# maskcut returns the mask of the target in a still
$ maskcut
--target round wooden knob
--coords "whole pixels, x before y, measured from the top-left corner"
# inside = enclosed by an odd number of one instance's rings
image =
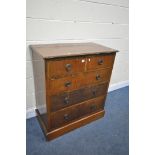
[[[101,76],[100,75],[96,75],[96,80],[100,80],[101,78]]]
[[[96,110],[97,108],[97,106],[96,105],[92,105],[90,106],[91,110]]]
[[[68,114],[65,114],[64,117],[65,120],[68,120],[69,118]]]
[[[98,61],[98,65],[102,65],[103,64],[103,60],[101,59],[99,60]]]
[[[93,95],[96,95],[96,90],[92,90]]]
[[[67,69],[65,70],[69,72],[72,68],[72,65],[70,64],[66,64],[65,68]]]
[[[70,87],[71,86],[71,82],[69,81],[65,83],[65,87]]]
[[[69,98],[67,97],[65,97],[64,102],[65,104],[69,104]]]

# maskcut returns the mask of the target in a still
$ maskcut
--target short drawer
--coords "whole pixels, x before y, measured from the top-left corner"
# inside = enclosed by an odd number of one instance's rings
[[[105,82],[108,82],[110,79],[111,74],[112,70],[112,68],[108,68],[106,69],[99,70],[88,72],[86,73],[85,76],[84,84],[89,85],[93,84],[97,84]]]
[[[105,97],[103,96],[101,97],[84,102],[83,103],[72,106],[58,111],[53,113],[51,113],[52,128],[56,128],[67,124],[73,121],[90,114],[93,113],[94,113],[100,110],[104,109],[104,105]]]
[[[110,68],[107,69],[99,70],[91,72],[80,73],[76,75],[65,77],[60,79],[50,80],[49,80],[47,84],[48,86],[48,92],[52,94],[57,94],[61,92],[67,91],[71,91],[89,86],[96,84],[107,82],[110,80],[111,73],[112,69]]]
[[[101,84],[93,86],[86,87],[78,90],[73,91],[68,93],[68,92],[63,93],[59,95],[55,95],[51,96],[51,110],[52,112],[55,111],[62,109],[67,107],[84,101],[101,96],[106,94],[107,93],[108,83],[105,83]]]
[[[87,59],[87,69],[88,71],[91,70],[99,69],[104,68],[108,68],[108,67],[112,68],[114,61],[115,57],[115,53],[111,54],[100,55],[92,56],[88,56]]]
[[[52,59],[47,61],[47,74],[48,78],[55,79],[59,78],[73,74],[80,72],[83,72],[85,68],[85,63],[86,59],[82,57],[73,57],[71,58],[66,58]]]

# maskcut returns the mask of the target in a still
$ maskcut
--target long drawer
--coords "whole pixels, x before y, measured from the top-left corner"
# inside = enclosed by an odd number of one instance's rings
[[[51,109],[52,113],[54,111],[56,111],[66,107],[79,103],[87,100],[101,96],[106,94],[107,93],[108,83],[109,82],[93,86],[86,87],[81,89],[70,92],[69,93],[67,92],[57,95],[52,95],[51,98]]]
[[[108,68],[108,69],[97,70],[95,71],[87,72],[76,74],[75,75],[62,78],[58,79],[50,80],[48,80],[48,90],[47,88],[48,94],[55,94],[66,91],[72,91],[78,89],[83,88],[90,85],[99,84],[104,82],[108,82],[110,79],[112,68]]]
[[[63,109],[56,112],[51,113],[51,122],[52,128],[57,128],[61,126],[65,125],[73,121],[75,121],[75,120],[85,116],[89,114],[91,114],[101,110],[105,108],[104,107],[105,96],[102,96],[94,99],[88,100],[90,101],[83,102],[79,104]]]

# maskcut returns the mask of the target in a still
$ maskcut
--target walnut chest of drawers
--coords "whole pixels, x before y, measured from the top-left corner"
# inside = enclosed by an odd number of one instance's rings
[[[36,105],[36,109],[37,117],[47,140],[51,140],[72,130],[91,122],[104,116],[105,111],[104,106],[113,66],[114,61],[115,57],[117,51],[113,49],[93,43],[66,43],[64,44],[58,44],[36,45],[31,45],[33,61],[33,65],[35,84]]]

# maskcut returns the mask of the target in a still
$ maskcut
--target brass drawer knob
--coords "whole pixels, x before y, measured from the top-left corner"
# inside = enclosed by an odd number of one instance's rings
[[[67,72],[71,71],[72,67],[72,64],[66,64],[65,67]]]
[[[68,120],[69,118],[68,114],[65,114],[64,117],[65,120]]]
[[[69,104],[69,98],[67,97],[65,97],[64,102],[65,104]]]
[[[102,65],[103,64],[103,60],[101,59],[99,60],[98,61],[98,65]]]
[[[100,75],[96,75],[96,80],[100,80],[101,78],[101,76]]]
[[[69,81],[65,83],[65,87],[70,87],[71,86],[71,82]]]

